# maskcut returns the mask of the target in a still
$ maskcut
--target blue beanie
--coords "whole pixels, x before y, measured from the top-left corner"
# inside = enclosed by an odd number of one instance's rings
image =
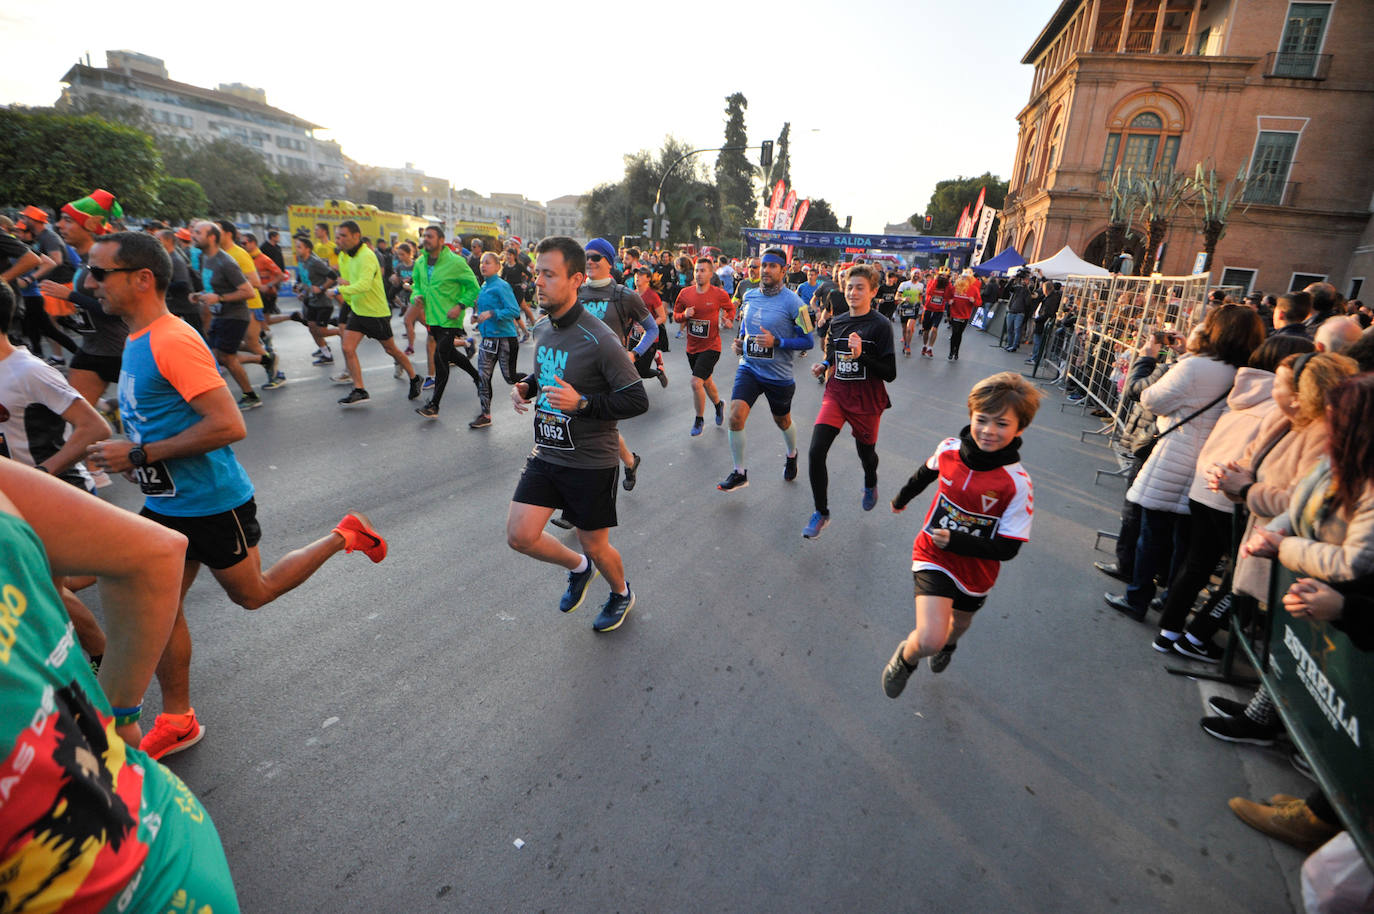
[[[610,242],[602,238],[594,238],[586,244],[584,251],[587,253],[596,253],[601,255],[607,260],[614,263],[616,256],[616,251]]]

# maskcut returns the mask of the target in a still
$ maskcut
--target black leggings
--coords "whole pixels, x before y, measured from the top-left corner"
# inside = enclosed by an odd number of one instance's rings
[[[464,351],[459,351],[454,344],[461,331],[457,328],[431,327],[428,332],[435,340],[436,346],[432,369],[434,373],[435,383],[430,405],[436,408],[439,406],[450,376],[450,363],[455,364],[471,377],[475,385],[480,387],[480,380],[478,372]]]
[[[958,320],[950,319],[948,322],[950,326],[949,349],[950,355],[957,356],[959,353],[962,337],[969,320]]]
[[[809,475],[816,511],[828,515],[828,475],[826,461],[829,449],[842,429],[824,424],[815,424],[808,457],[809,463]],[[855,439],[855,445],[864,473],[864,487],[873,489],[877,484],[877,471],[879,460],[875,445],[862,443]]]
[[[58,328],[47,313],[41,298],[33,297],[23,297],[24,309],[23,332],[29,343],[32,353],[41,359],[43,355],[42,341],[45,336],[72,353],[78,352],[78,344]]]
[[[1198,595],[1206,584],[1220,559],[1230,551],[1232,538],[1232,514],[1211,507],[1190,499],[1191,530],[1186,558],[1181,562],[1176,561],[1179,569],[1170,584],[1160,620],[1160,630],[1176,632],[1182,631],[1183,625]]]

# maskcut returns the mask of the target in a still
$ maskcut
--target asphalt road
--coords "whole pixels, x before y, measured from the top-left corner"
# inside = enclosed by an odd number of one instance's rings
[[[574,615],[558,613],[563,572],[514,553],[504,543],[506,508],[532,437],[529,418],[514,415],[498,378],[494,427],[468,431],[477,400],[465,376],[455,374],[440,421],[420,421],[376,344],[363,345],[371,403],[341,411],[327,370],[309,365],[310,340],[294,323],[276,329],[289,383],[246,417],[250,436],[235,449],[255,482],[267,562],[329,530],[345,509],[365,509],[391,542],[384,564],[341,554],[298,590],[253,614],[234,607],[205,573],[186,604],[195,644],[191,692],[207,738],[169,761],[215,817],[246,911],[834,911],[1291,912],[1301,855],[1248,829],[1225,808],[1228,796],[1307,791],[1280,753],[1222,745],[1199,731],[1204,685],[1164,674],[1149,629],[1118,617],[1100,601],[1108,582],[1091,568],[1094,530],[1115,528],[1120,482],[1092,483],[1107,453],[1078,434],[1097,423],[1051,392],[1022,449],[1036,488],[1034,536],[1003,576],[948,670],[936,678],[923,666],[896,702],[881,694],[879,671],[913,621],[909,548],[931,492],[898,517],[886,502],[936,443],[966,422],[966,390],[988,372],[1024,367],[971,330],[958,361],[902,359],[880,438],[879,509],[860,511],[861,470],[846,433],[830,452],[832,525],[816,542],[799,536],[812,508],[803,457],[799,481],[782,481],[782,438],[762,414],[749,423],[750,488],[728,496],[713,488],[732,465],[723,428],[688,438],[692,410],[682,341],[674,340],[668,389],[650,386],[651,412],[621,426],[643,463],[637,490],[621,494],[614,535],[639,602],[621,630],[600,636],[589,629],[604,586]],[[805,453],[821,389],[806,376],[793,405]],[[136,508],[136,492],[120,480],[105,497]],[[728,393],[734,359],[717,366],[716,381]]]

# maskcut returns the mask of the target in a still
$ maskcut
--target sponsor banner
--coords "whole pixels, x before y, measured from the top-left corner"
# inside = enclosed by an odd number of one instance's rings
[[[990,207],[983,207],[975,235],[976,242],[969,264],[976,266],[982,262],[993,223],[1000,212]]]
[[[764,226],[764,228],[771,229],[775,228],[775,222],[778,210],[782,201],[784,194],[785,182],[780,179],[776,184],[773,190]]]
[[[811,247],[872,249],[913,252],[968,253],[973,249],[977,239],[967,237],[864,234],[792,230],[788,231],[759,228],[745,228],[740,231],[746,242],[752,246],[790,245]]]

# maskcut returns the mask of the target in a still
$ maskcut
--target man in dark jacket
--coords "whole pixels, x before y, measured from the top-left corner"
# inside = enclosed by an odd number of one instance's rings
[[[1046,328],[1052,328],[1054,319],[1059,309],[1062,298],[1062,285],[1056,282],[1046,281],[1042,284],[1042,294],[1032,313],[1034,327],[1033,350],[1031,358],[1027,359],[1026,363],[1039,363],[1046,353],[1048,341],[1051,335]]]
[[[1009,292],[1009,302],[1006,327],[1007,331],[1006,339],[1008,344],[1005,351],[1016,352],[1019,348],[1024,327],[1030,307],[1030,291],[1028,278],[1018,275],[1011,285]]]

